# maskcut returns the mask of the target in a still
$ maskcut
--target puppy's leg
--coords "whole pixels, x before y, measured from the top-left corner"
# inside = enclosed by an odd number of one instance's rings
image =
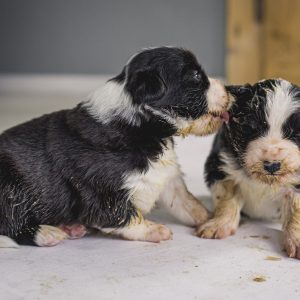
[[[159,243],[160,241],[172,239],[172,233],[170,229],[164,225],[155,223],[145,219],[144,218],[141,213],[138,212],[136,216],[132,217],[130,223],[124,227],[118,228],[100,228],[101,231],[107,233],[117,235],[127,240],[144,241]]]
[[[197,228],[196,233],[199,237],[206,238],[216,238],[220,239],[225,238],[235,233],[238,227],[240,218],[240,212],[242,205],[239,199],[236,194],[236,189],[232,181],[223,181],[215,184],[212,188],[212,193],[215,205],[215,210],[213,218],[204,224]]]
[[[186,186],[181,176],[177,176],[168,182],[161,195],[159,200],[168,211],[184,224],[190,226],[194,226],[199,225],[203,223],[207,220],[208,216],[208,212],[204,206],[188,191]]]
[[[283,228],[283,235],[284,247],[289,257],[300,259],[300,194],[292,192],[286,194],[283,200],[282,214]]]

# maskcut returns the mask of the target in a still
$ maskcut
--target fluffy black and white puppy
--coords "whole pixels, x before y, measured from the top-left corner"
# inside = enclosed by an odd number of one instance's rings
[[[285,249],[290,257],[300,258],[300,190],[292,189],[288,185],[296,180],[296,173],[300,166],[300,88],[290,82],[280,79],[274,80],[265,80],[253,85],[235,86],[228,86],[228,90],[236,99],[230,110],[230,120],[217,134],[210,154],[207,160],[205,169],[207,182],[211,190],[215,207],[214,217],[206,223],[199,227],[197,231],[198,235],[205,238],[224,238],[234,233],[238,227],[241,211],[253,218],[277,218],[282,217],[283,223]]]
[[[218,81],[208,78],[192,53],[178,48],[163,47],[144,50],[132,57],[119,75],[110,80],[86,100],[73,109],[52,113],[15,127],[4,132],[0,137],[0,230],[2,246],[9,245],[6,235],[21,244],[33,244],[41,246],[54,245],[67,237],[78,237],[84,235],[86,227],[92,227],[107,233],[115,234],[127,239],[157,242],[171,238],[171,231],[165,226],[145,220],[143,215],[149,212],[159,198],[171,212],[185,224],[192,225],[203,223],[207,217],[207,212],[197,200],[187,191],[176,158],[172,136],[180,134],[208,134],[218,129],[222,122],[221,115],[226,109],[229,101],[225,89]]]

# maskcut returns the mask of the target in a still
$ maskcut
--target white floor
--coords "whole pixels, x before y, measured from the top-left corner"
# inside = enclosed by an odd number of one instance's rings
[[[199,299],[203,300],[240,299],[300,299],[300,262],[292,259],[288,259],[282,250],[280,226],[276,224],[245,220],[236,235],[225,240],[203,240],[194,236],[192,229],[181,225],[172,218],[160,211],[155,211],[149,218],[167,224],[174,232],[173,240],[157,244],[125,241],[100,235],[88,236],[80,240],[66,241],[61,245],[51,248],[23,247],[16,249],[0,249],[0,300],[31,299],[86,299]],[[71,107],[86,95],[92,89],[103,82],[103,77],[53,77],[37,76],[28,78],[21,77],[12,79],[8,77],[0,77],[0,131],[11,126],[41,114],[67,107]],[[183,140],[177,139],[177,152],[183,169],[186,174],[187,185],[194,194],[208,196],[208,192],[203,181],[203,165],[211,144],[212,137],[207,138],[187,138]]]

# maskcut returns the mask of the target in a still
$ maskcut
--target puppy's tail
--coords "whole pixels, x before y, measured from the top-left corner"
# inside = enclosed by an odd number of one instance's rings
[[[0,248],[19,248],[19,245],[12,239],[6,236],[0,235]]]

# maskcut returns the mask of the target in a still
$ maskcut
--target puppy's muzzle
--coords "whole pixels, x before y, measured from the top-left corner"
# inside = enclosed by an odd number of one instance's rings
[[[300,154],[297,145],[286,139],[280,139],[276,140],[268,137],[261,137],[251,142],[247,149],[245,159],[245,166],[249,174],[250,174],[261,181],[270,184],[294,184],[298,185],[300,182],[293,179],[298,176],[295,175],[300,168]]]
[[[230,98],[225,89],[224,85],[218,80],[213,78],[209,78],[209,82],[210,84],[209,88],[207,92],[207,99],[208,113],[215,115],[221,116],[224,112],[228,110],[230,102]]]
[[[228,110],[230,106],[230,97],[227,93],[224,86],[217,79],[209,78],[210,85],[207,91],[206,97],[207,101],[207,113],[189,123],[186,127],[180,128],[179,133],[180,135],[185,136],[191,134],[199,136],[202,136],[214,133],[220,128],[224,121],[228,123],[229,117]]]
[[[273,175],[280,170],[281,166],[281,162],[277,161],[264,161],[263,164],[264,170],[270,174],[271,175]]]

